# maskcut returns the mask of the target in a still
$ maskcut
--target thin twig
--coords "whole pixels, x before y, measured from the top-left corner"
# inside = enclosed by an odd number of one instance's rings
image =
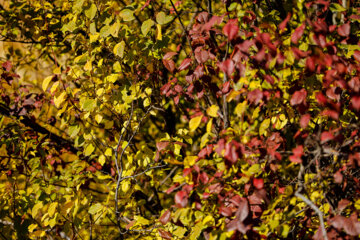
[[[172,177],[171,176],[178,168],[178,166],[175,166],[165,178],[160,182],[160,186],[164,184],[167,180],[168,179],[170,178],[168,177]]]
[[[178,12],[172,0],[170,0],[172,7],[173,7],[177,17],[179,21],[186,36],[186,37],[188,44],[190,47],[193,58],[195,59],[195,55],[193,50],[192,47],[188,33],[188,32],[182,21]]]
[[[138,126],[129,139],[127,145],[123,148],[121,152],[120,157],[118,155],[120,148],[121,141],[126,131],[130,124],[134,110],[133,109],[133,101],[132,104],[132,108],[129,119],[124,131],[121,135],[118,142],[115,152],[115,160],[118,176],[115,193],[115,212],[117,220],[119,230],[121,234],[124,234],[129,231],[122,232],[120,224],[120,215],[118,203],[118,194],[121,182],[125,179],[132,177],[132,176],[125,177],[121,176],[123,175],[123,166],[122,159],[126,149],[128,148],[132,140],[138,132],[143,121],[148,114],[152,108],[152,106],[150,106],[146,112],[140,120]]]

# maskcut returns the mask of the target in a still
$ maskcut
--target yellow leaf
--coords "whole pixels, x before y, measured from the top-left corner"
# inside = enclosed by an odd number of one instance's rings
[[[102,205],[99,203],[97,203],[93,205],[89,208],[88,212],[93,215],[97,213],[102,209]]]
[[[124,53],[125,43],[124,41],[119,42],[121,43],[116,44],[113,50],[114,54],[120,57],[121,58],[123,58]]]
[[[92,69],[92,64],[90,60],[88,61],[87,62],[84,67],[84,70],[87,71],[91,71]]]
[[[208,123],[207,122],[206,129],[207,133],[211,133],[212,128],[212,124],[213,120],[212,117]]]
[[[202,115],[195,117],[190,120],[189,123],[189,130],[192,132],[196,130],[200,124],[202,119],[203,115]]]
[[[53,85],[50,90],[50,93],[54,93],[57,89],[60,83],[58,82],[60,81],[56,81]]]
[[[111,158],[113,150],[112,148],[107,148],[105,152],[106,157],[107,156],[110,156]]]
[[[206,226],[208,226],[209,227],[214,225],[215,221],[213,217],[214,216],[209,215],[205,217],[203,221],[203,225]]]
[[[36,229],[38,225],[36,224],[32,224],[28,226],[28,231],[31,233]]]
[[[54,69],[53,72],[55,74],[60,74],[61,72],[61,67],[58,67]]]
[[[61,107],[60,106],[63,102],[65,100],[66,92],[62,92],[58,97],[54,97],[54,103],[56,107],[57,108]]]
[[[58,202],[55,202],[51,203],[48,209],[48,213],[50,217],[53,217],[55,213],[56,209],[58,205]]]
[[[137,225],[146,225],[150,224],[150,221],[149,220],[144,218],[140,216],[134,216],[134,220],[135,220]]]
[[[159,24],[157,24],[157,28],[156,39],[158,40],[162,40],[162,34],[161,25]]]
[[[234,111],[239,117],[243,115],[242,114],[246,111],[247,106],[247,102],[246,100],[243,102],[236,105],[238,106],[236,106]]]
[[[122,182],[122,184],[121,188],[124,193],[127,193],[125,192],[129,191],[131,185],[129,181],[126,180]]]
[[[103,118],[104,117],[100,114],[97,114],[95,117],[96,122],[99,124],[100,124]]]
[[[84,152],[85,156],[89,156],[95,149],[95,148],[91,143],[85,148]]]
[[[264,135],[265,134],[267,129],[269,128],[270,124],[270,119],[268,118],[269,119],[265,119],[260,125],[259,129],[259,133],[260,135]]]
[[[37,202],[39,203],[36,203],[32,209],[32,213],[31,213],[33,218],[35,218],[37,215],[39,211],[43,206],[43,203],[41,202]]]
[[[210,106],[207,110],[207,114],[212,117],[218,117],[218,116],[217,112],[219,111],[219,107],[217,105],[214,105]]]
[[[106,161],[106,157],[103,155],[101,155],[98,160],[101,165],[102,167]]]
[[[53,77],[54,76],[50,76],[46,77],[43,81],[42,86],[43,91],[46,91],[48,87],[48,86],[51,81]]]
[[[185,157],[184,161],[184,165],[186,168],[189,167],[193,166],[196,162],[196,159],[199,157],[195,156],[188,156],[186,157]]]

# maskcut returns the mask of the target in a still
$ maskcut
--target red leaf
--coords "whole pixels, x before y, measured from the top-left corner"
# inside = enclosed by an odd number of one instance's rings
[[[162,215],[159,220],[160,220],[160,222],[164,225],[170,221],[171,214],[170,210],[166,210]]]
[[[226,144],[225,149],[224,158],[230,162],[232,164],[236,163],[239,157],[237,151],[237,149],[235,145],[232,140],[232,142]]]
[[[249,214],[249,210],[248,201],[246,199],[242,199],[239,204],[238,211],[237,209],[236,215],[238,218],[240,222],[242,222],[246,219]]]
[[[326,131],[321,133],[321,138],[320,136],[321,140],[321,143],[324,143],[333,139],[334,139],[334,135],[330,132]]]
[[[348,234],[352,236],[356,236],[360,234],[360,222],[358,222],[357,217],[358,216],[354,213],[349,217],[351,218],[346,218],[344,222],[344,231]]]
[[[360,81],[359,77],[353,77],[348,83],[348,85],[353,91],[358,92],[360,91]],[[359,58],[359,63],[360,61],[360,60]],[[360,53],[359,56],[360,57]]]
[[[175,52],[168,52],[163,56],[163,60],[167,60],[172,58],[174,56],[178,54]]]
[[[260,102],[263,97],[263,92],[261,90],[257,89],[254,90],[250,92],[249,92],[247,96],[250,103],[254,103],[256,105]]]
[[[131,221],[126,225],[126,228],[127,230],[131,228],[136,222],[135,220]]]
[[[178,68],[179,72],[180,71],[187,69],[190,65],[192,60],[189,58],[185,58],[187,59],[184,59]]]
[[[340,99],[340,94],[338,94],[336,90],[337,90],[337,87],[331,87],[327,89],[326,92],[327,97],[333,100],[335,100],[339,101]]]
[[[337,229],[342,229],[344,225],[345,220],[346,218],[342,216],[338,215],[336,216],[330,220],[330,224]]]
[[[273,77],[269,75],[265,75],[265,79],[268,83],[273,84],[274,84],[275,81]]]
[[[346,199],[343,199],[339,201],[338,205],[338,209],[340,212],[344,210],[351,202],[350,201]]]
[[[255,188],[260,189],[262,189],[264,186],[264,180],[262,179],[258,179],[254,178],[253,180],[253,184]]]
[[[172,74],[175,69],[175,64],[173,60],[169,59],[163,59],[162,61],[165,67],[166,67]]]
[[[353,55],[356,61],[360,62],[360,51],[359,50],[355,50]]]
[[[300,125],[302,129],[303,127],[303,129],[307,127],[309,123],[311,116],[310,114],[305,114],[304,116],[303,114],[300,120]]]
[[[302,25],[295,29],[294,33],[292,34],[291,39],[292,43],[297,44],[300,39],[302,36],[305,29],[305,24],[302,24]]]
[[[245,226],[244,223],[243,223],[237,219],[235,219],[231,221],[226,225],[227,230],[230,231],[236,230],[242,233],[242,234],[246,234],[247,230],[251,229],[250,228],[250,226]]]
[[[8,73],[10,71],[12,67],[12,63],[9,61],[7,61],[3,63],[2,66]]]
[[[327,103],[327,99],[321,92],[317,92],[319,93],[316,93],[316,98],[319,104],[321,105],[325,105]]]
[[[232,211],[231,208],[223,206],[222,205],[219,209],[219,213],[224,216],[226,217],[230,217],[232,215]]]
[[[292,156],[289,157],[290,161],[294,163],[302,163],[302,159],[300,157],[292,155]]]
[[[352,105],[355,110],[359,111],[360,109],[360,96],[354,96],[353,98],[352,96],[351,103]]]
[[[307,92],[305,89],[301,89],[300,91],[296,91],[293,95],[290,101],[290,103],[292,106],[301,104],[302,103],[306,100]]]
[[[199,63],[201,64],[206,62],[209,58],[209,53],[207,51],[201,50],[195,50],[195,57],[198,62]]]
[[[345,37],[349,36],[350,32],[350,23],[346,23],[344,24],[340,26],[339,26],[337,30],[339,35]]]
[[[237,19],[230,19],[227,24],[223,27],[223,31],[225,35],[226,36],[227,36],[229,40],[231,40],[236,37],[237,33],[238,33],[239,29],[237,22]]]
[[[175,99],[173,99],[175,104],[178,105],[180,98],[180,96],[178,95],[173,98]]]
[[[300,145],[298,146],[292,150],[294,156],[301,157],[303,154],[303,147],[304,146]]]
[[[165,142],[160,142],[156,143],[157,150],[160,151],[166,148],[169,144],[169,142],[167,141],[163,141]]]
[[[315,61],[314,57],[307,57],[306,62],[306,67],[310,72],[314,72],[315,71],[315,67],[316,67],[315,65]]]
[[[223,94],[227,94],[230,90],[230,81],[228,81],[224,83],[221,91],[222,91]]]
[[[339,116],[339,113],[333,110],[326,110],[322,111],[321,115],[323,115],[328,116],[336,120],[338,120]]]
[[[177,207],[180,208],[186,207],[186,206],[188,203],[188,194],[184,191],[180,191],[176,193],[175,198],[175,202]]]
[[[291,13],[289,12],[286,18],[279,24],[279,28],[281,31],[284,30],[287,24],[291,17]]]
[[[234,71],[235,70],[235,66],[234,62],[230,59],[228,59],[223,62],[219,64],[219,68],[228,76],[232,76],[231,75]]]
[[[209,180],[209,178],[207,174],[205,173],[207,172],[202,172],[200,175],[200,180],[203,184],[207,184]]]
[[[343,176],[340,171],[338,171],[334,174],[333,178],[334,176],[334,178],[335,183],[339,183],[338,184],[342,183],[343,179]]]
[[[166,239],[171,240],[172,238],[172,237],[171,233],[168,232],[162,229],[158,229],[159,235],[164,239]]]

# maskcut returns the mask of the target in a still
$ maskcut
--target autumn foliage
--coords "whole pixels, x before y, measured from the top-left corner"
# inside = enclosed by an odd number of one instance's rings
[[[9,0],[0,2],[0,38],[2,50],[0,61],[0,236],[5,239],[253,239],[356,239],[360,237],[360,23],[360,4],[353,0],[286,1],[282,0],[251,1],[209,0],[204,1],[142,0],[131,1],[97,0]]]

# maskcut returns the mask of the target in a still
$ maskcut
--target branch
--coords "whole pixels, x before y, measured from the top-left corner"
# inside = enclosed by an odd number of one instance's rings
[[[72,142],[57,135],[51,132],[47,129],[41,126],[37,123],[32,120],[27,116],[11,115],[11,111],[8,107],[3,104],[0,103],[0,114],[5,116],[8,117],[14,117],[27,127],[31,128],[34,131],[43,134],[48,135],[48,139],[49,138],[60,146],[68,146],[70,151],[76,155],[79,150],[80,149],[78,149],[74,147]]]
[[[124,179],[128,178],[130,177],[122,177],[123,172],[123,168],[122,159],[126,149],[128,148],[131,142],[139,130],[142,123],[145,118],[152,108],[152,106],[150,106],[146,112],[140,120],[138,125],[136,129],[132,134],[129,139],[127,144],[122,150],[119,159],[118,153],[120,149],[120,146],[122,139],[130,124],[134,110],[134,106],[132,101],[132,104],[130,116],[127,123],[124,131],[121,135],[117,144],[115,152],[115,161],[118,175],[118,179],[116,184],[115,197],[115,212],[117,220],[119,230],[121,234],[125,234],[128,230],[124,231],[123,233],[120,224],[120,215],[118,203],[118,195],[120,184]],[[140,175],[142,174],[137,174]]]
[[[296,196],[303,200],[304,202],[316,212],[319,218],[320,222],[321,229],[324,240],[328,240],[325,226],[323,216],[323,214],[319,208],[310,200],[303,195],[298,192],[296,192],[295,195]]]
[[[304,188],[303,181],[303,175],[305,171],[303,164],[301,164],[300,167],[299,174],[298,172],[298,177],[299,187],[295,193],[295,196],[299,198],[303,201],[311,208],[316,212],[318,216],[320,221],[320,225],[322,233],[324,240],[328,240],[325,226],[323,216],[323,214],[317,206],[310,200],[300,193],[303,189]]]
[[[181,25],[183,30],[186,35],[186,37],[188,44],[190,47],[193,58],[195,59],[195,55],[193,50],[192,47],[188,33],[188,32],[182,21],[178,12],[172,0],[170,0],[172,7],[173,7],[176,14],[176,16],[178,19]]]

